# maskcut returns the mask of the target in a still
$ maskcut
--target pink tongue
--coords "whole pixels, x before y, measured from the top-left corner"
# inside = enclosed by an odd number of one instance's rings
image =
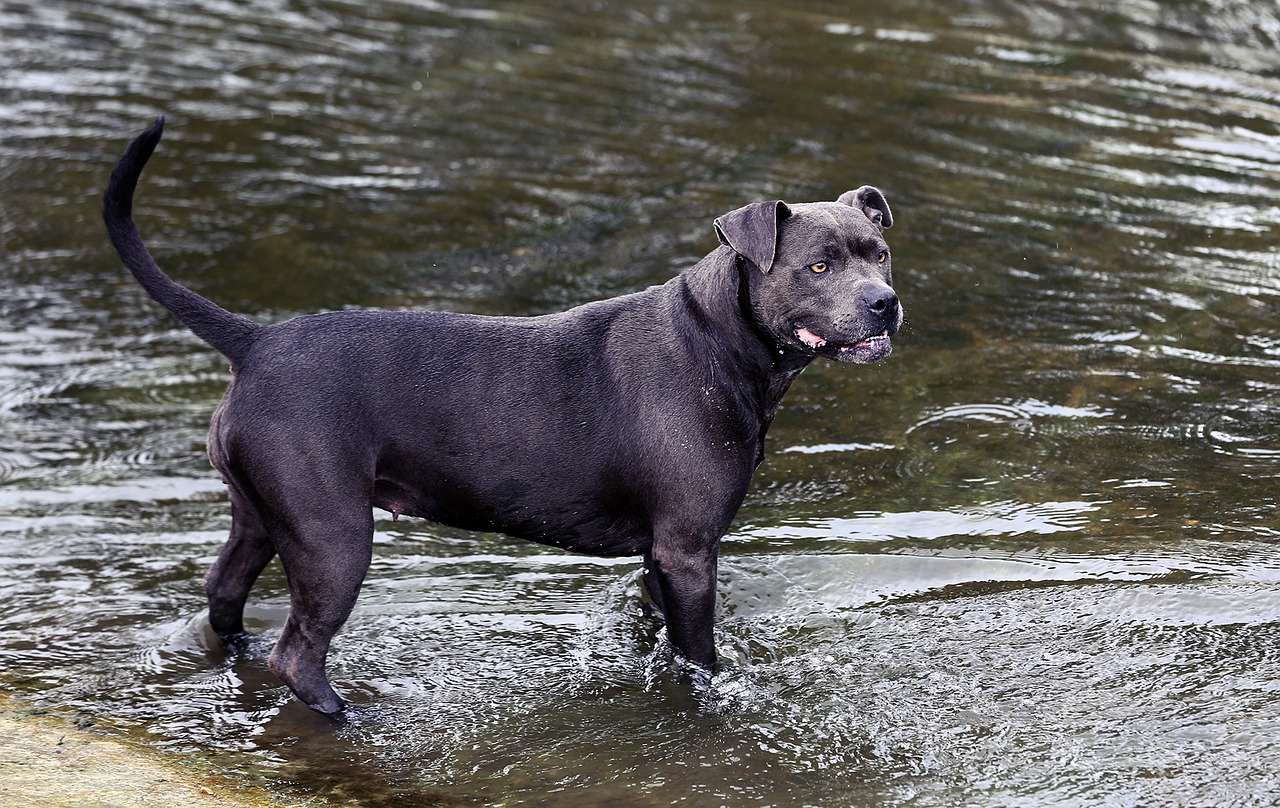
[[[801,327],[796,330],[796,336],[804,343],[812,348],[819,348],[825,345],[828,341],[804,327]]]

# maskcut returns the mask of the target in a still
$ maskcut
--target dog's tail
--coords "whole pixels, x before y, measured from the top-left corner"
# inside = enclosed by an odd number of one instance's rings
[[[173,281],[158,265],[147,250],[132,218],[132,200],[140,176],[162,135],[164,120],[163,115],[149,128],[132,141],[113,170],[104,195],[103,214],[109,236],[120,258],[148,294],[167,309],[200,338],[228,358],[234,369],[249,351],[262,327],[245,317],[226,311],[212,302]]]

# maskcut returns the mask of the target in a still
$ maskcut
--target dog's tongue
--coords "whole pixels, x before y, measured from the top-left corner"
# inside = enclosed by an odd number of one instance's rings
[[[796,331],[796,336],[805,344],[811,348],[820,348],[826,344],[828,341],[805,327],[799,327]]]

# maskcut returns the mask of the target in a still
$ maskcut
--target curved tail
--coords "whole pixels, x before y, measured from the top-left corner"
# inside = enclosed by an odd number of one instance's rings
[[[147,250],[132,218],[132,199],[141,173],[162,135],[164,118],[159,116],[153,125],[132,141],[113,170],[104,194],[103,214],[109,236],[120,258],[148,294],[172,313],[195,334],[230,360],[234,370],[247,354],[262,327],[245,317],[226,311],[214,303],[173,281],[157,264]]]

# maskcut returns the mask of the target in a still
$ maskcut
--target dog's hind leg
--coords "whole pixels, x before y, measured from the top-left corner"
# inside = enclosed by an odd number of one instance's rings
[[[366,504],[359,511],[341,515],[318,513],[297,520],[288,526],[277,547],[288,578],[291,602],[290,614],[269,660],[269,667],[304,704],[321,713],[332,714],[344,709],[345,702],[332,688],[325,674],[326,658],[332,639],[352,612],[372,557],[373,518],[370,507]],[[336,498],[320,504],[332,508]]]
[[[276,551],[257,510],[235,487],[230,487],[232,522],[230,534],[216,561],[205,576],[204,587],[208,601],[209,623],[215,633],[226,642],[244,634],[243,611],[251,588],[262,571],[274,556]]]

